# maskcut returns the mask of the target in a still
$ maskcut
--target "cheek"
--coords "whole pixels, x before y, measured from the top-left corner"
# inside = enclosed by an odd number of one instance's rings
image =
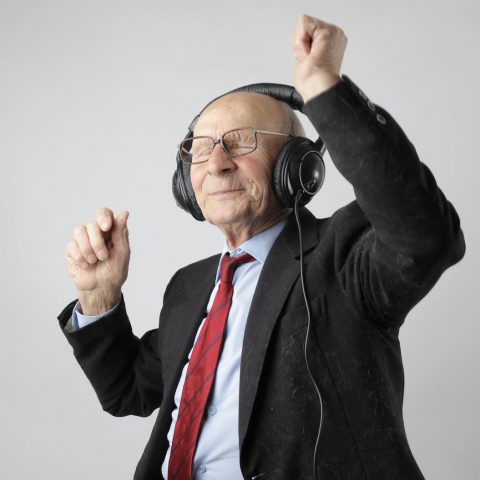
[[[266,195],[272,187],[271,178],[271,176],[266,172],[262,171],[256,176],[254,182],[253,180],[254,188],[262,197]]]
[[[273,162],[267,158],[262,160],[262,162],[256,164],[256,168],[251,172],[250,178],[255,189],[262,193],[262,195],[271,190],[272,190],[272,176]]]

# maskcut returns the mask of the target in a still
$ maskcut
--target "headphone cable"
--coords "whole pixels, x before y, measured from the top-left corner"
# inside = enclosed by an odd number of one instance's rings
[[[299,238],[300,260],[300,273],[302,289],[307,312],[307,317],[308,321],[304,347],[304,354],[307,370],[316,390],[319,399],[320,411],[320,419],[318,432],[316,440],[313,458],[313,479],[316,480],[316,458],[319,441],[323,423],[323,403],[320,390],[312,374],[308,360],[307,347],[310,333],[311,321],[311,316],[306,289],[305,287],[303,265],[303,246],[302,229],[298,210],[299,204],[303,191],[299,190],[295,196],[294,211],[298,229]]]

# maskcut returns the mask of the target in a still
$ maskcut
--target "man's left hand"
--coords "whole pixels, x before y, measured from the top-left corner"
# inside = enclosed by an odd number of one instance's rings
[[[292,40],[292,48],[297,61],[294,73],[294,86],[302,97],[305,103],[337,83],[340,79],[340,69],[347,42],[347,38],[342,29],[336,25],[330,24],[310,16],[303,15],[298,19]]]

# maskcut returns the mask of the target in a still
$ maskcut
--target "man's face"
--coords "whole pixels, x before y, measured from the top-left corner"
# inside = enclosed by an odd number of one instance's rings
[[[280,205],[272,189],[272,171],[278,152],[286,138],[267,134],[257,134],[257,149],[252,153],[236,157],[230,157],[223,150],[220,144],[217,144],[207,162],[191,165],[191,180],[197,201],[207,221],[222,228],[248,225],[255,230],[261,231],[263,225],[268,225],[272,218],[284,210]],[[245,93],[237,93],[223,97],[208,107],[201,115],[195,127],[194,136],[207,135],[218,140],[225,131],[240,127],[251,127],[284,133],[282,107],[274,100],[264,95]]]

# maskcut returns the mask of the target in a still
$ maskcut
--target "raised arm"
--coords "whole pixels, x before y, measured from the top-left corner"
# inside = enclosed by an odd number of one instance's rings
[[[58,317],[62,330],[73,349],[74,355],[94,388],[104,410],[116,416],[133,415],[146,416],[159,406],[163,396],[162,373],[159,350],[158,329],[150,330],[140,340],[132,332],[121,289],[127,277],[130,255],[127,224],[128,212],[124,211],[115,218],[111,209],[102,208],[97,210],[96,220],[76,227],[65,251],[68,268],[77,290],[78,297],[84,314],[89,316],[103,314],[119,303],[109,314],[82,328],[74,330],[71,324],[73,309],[76,301],[71,302]]]
[[[457,212],[438,187],[430,169],[419,160],[414,147],[398,124],[387,111],[370,101],[351,79],[345,75],[340,76],[340,67],[347,40],[342,30],[335,26],[310,17],[300,17],[294,36],[293,48],[298,61],[295,70],[295,86],[307,102],[304,109],[324,142],[336,167],[352,185],[359,205],[370,222],[370,227],[354,236],[343,229],[342,215],[348,215],[348,211],[342,209],[334,218],[337,243],[335,265],[339,283],[347,296],[357,308],[378,321],[383,326],[399,326],[410,309],[431,289],[444,270],[461,259],[466,248]]]

